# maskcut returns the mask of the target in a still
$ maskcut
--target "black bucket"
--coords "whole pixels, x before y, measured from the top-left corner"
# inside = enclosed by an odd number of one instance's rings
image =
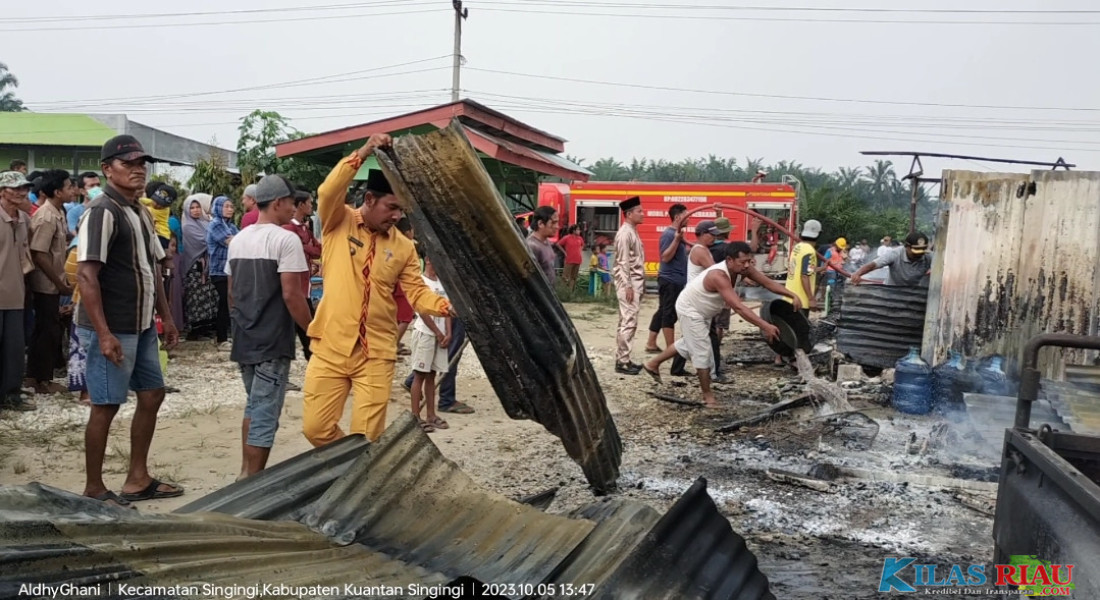
[[[776,326],[779,330],[780,336],[777,341],[768,343],[769,347],[779,355],[790,357],[794,355],[796,349],[801,349],[808,354],[812,351],[811,336],[811,325],[808,319],[800,312],[796,311],[791,303],[781,299],[776,299],[769,302],[764,302],[760,309],[760,316],[766,321]]]

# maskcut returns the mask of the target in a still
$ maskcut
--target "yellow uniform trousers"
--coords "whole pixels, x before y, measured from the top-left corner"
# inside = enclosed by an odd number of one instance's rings
[[[320,338],[311,344],[312,356],[308,364],[305,377],[303,415],[303,433],[314,447],[319,447],[346,436],[339,426],[349,391],[353,391],[353,401],[349,432],[363,434],[372,442],[377,440],[385,428],[386,412],[390,397],[396,361],[388,359],[367,358],[361,346],[357,342],[350,356],[344,356]]]

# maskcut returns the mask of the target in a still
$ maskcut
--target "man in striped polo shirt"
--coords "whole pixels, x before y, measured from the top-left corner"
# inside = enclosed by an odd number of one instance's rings
[[[106,141],[101,152],[101,168],[108,181],[103,194],[87,206],[79,237],[77,278],[82,297],[76,315],[79,337],[87,356],[86,382],[92,405],[86,433],[86,496],[123,506],[135,501],[182,496],[182,487],[156,480],[148,471],[148,453],[156,426],[157,415],[165,393],[158,352],[158,340],[153,311],[162,319],[167,350],[175,346],[179,337],[164,293],[160,262],[165,261],[165,252],[158,240],[151,215],[140,202],[147,176],[146,163],[154,160],[133,136],[121,135]],[[137,406],[132,420],[130,467],[120,495],[108,489],[102,480],[102,466],[111,422],[131,389],[137,394]]]

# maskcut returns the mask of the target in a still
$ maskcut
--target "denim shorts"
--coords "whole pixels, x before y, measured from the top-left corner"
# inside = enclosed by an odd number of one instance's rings
[[[139,334],[114,334],[119,341],[123,352],[123,362],[117,366],[106,358],[100,350],[100,339],[94,330],[78,327],[77,332],[81,345],[87,356],[85,378],[92,405],[120,405],[126,403],[128,390],[139,392],[164,388],[164,381],[159,356],[159,341],[155,327],[150,327]]]
[[[280,358],[261,363],[240,366],[243,381],[248,398],[243,417],[251,420],[246,443],[250,446],[262,448],[272,448],[284,403],[291,360],[287,358]]]

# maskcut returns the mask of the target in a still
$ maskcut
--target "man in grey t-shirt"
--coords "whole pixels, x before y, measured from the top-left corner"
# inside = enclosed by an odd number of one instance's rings
[[[891,286],[914,287],[927,287],[925,277],[930,273],[931,265],[931,256],[928,252],[927,236],[916,231],[906,238],[903,251],[894,251],[877,257],[872,261],[860,268],[851,278],[852,285],[859,285],[864,275],[876,269],[888,267],[888,274],[885,284]]]
[[[309,328],[311,314],[301,288],[301,274],[309,270],[299,237],[283,228],[294,216],[294,186],[279,175],[267,175],[256,185],[255,198],[258,211],[256,224],[240,232],[230,243],[225,271],[228,275],[233,333],[231,359],[239,364],[248,398],[242,423],[243,441],[242,469],[238,480],[251,476],[265,468],[275,436],[286,393],[290,364],[295,355],[295,323],[304,330]]]

